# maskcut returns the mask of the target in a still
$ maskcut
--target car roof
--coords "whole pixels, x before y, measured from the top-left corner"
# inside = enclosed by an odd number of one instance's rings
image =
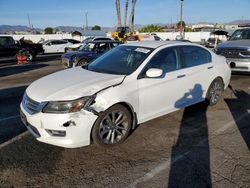
[[[250,27],[245,27],[247,28],[240,28],[235,31],[240,30],[250,30]]]
[[[97,41],[89,41],[85,43],[120,43],[122,42],[111,40],[99,40]]]
[[[180,43],[184,44],[186,43],[191,44],[191,43],[179,41],[143,41],[141,42],[132,42],[124,44],[124,45],[129,46],[136,46],[141,47],[154,48],[154,49],[164,45],[171,45]]]

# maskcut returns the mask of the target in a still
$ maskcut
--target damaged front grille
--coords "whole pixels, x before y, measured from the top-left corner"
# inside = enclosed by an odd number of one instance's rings
[[[25,110],[30,114],[32,115],[37,113],[41,111],[44,106],[44,104],[42,103],[40,103],[28,97],[27,94],[25,94],[22,101],[22,105]]]

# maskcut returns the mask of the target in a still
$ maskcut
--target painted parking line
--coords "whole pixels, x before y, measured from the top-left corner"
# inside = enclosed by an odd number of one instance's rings
[[[148,181],[166,169],[170,168],[171,163],[172,165],[178,161],[183,158],[190,153],[192,149],[188,151],[171,159],[169,159],[166,161],[160,164],[151,170],[140,178],[139,178],[129,185],[127,188],[135,188],[137,184],[142,183]],[[212,134],[211,138],[213,138],[219,134],[234,126],[235,125],[235,121],[233,120],[232,120],[220,128],[214,131]],[[242,115],[237,119],[236,120],[236,122],[239,121],[249,115],[249,111],[250,111],[249,109],[248,112]],[[201,145],[208,139],[204,139],[196,145],[193,147],[196,147]]]
[[[0,123],[2,121],[6,121],[11,119],[15,119],[20,117],[20,115],[15,115],[13,116],[12,116],[5,118],[0,119]]]
[[[4,148],[4,147],[9,145],[16,141],[21,139],[23,137],[29,134],[29,133],[30,132],[26,131],[13,138],[1,144],[0,145],[0,149]]]

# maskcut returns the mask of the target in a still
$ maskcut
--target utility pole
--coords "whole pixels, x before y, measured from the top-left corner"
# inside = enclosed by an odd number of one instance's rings
[[[180,35],[183,39],[183,1],[185,0],[180,0]]]
[[[29,25],[29,28],[31,28],[31,24],[29,14],[27,14],[28,21]]]
[[[88,30],[88,12],[85,12],[85,16],[86,26],[86,30]]]

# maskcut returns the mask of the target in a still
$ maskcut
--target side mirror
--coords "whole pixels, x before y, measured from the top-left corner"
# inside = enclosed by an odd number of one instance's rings
[[[162,76],[163,72],[163,70],[162,69],[154,68],[149,68],[151,69],[147,70],[146,75],[147,77],[152,78],[157,78]]]

